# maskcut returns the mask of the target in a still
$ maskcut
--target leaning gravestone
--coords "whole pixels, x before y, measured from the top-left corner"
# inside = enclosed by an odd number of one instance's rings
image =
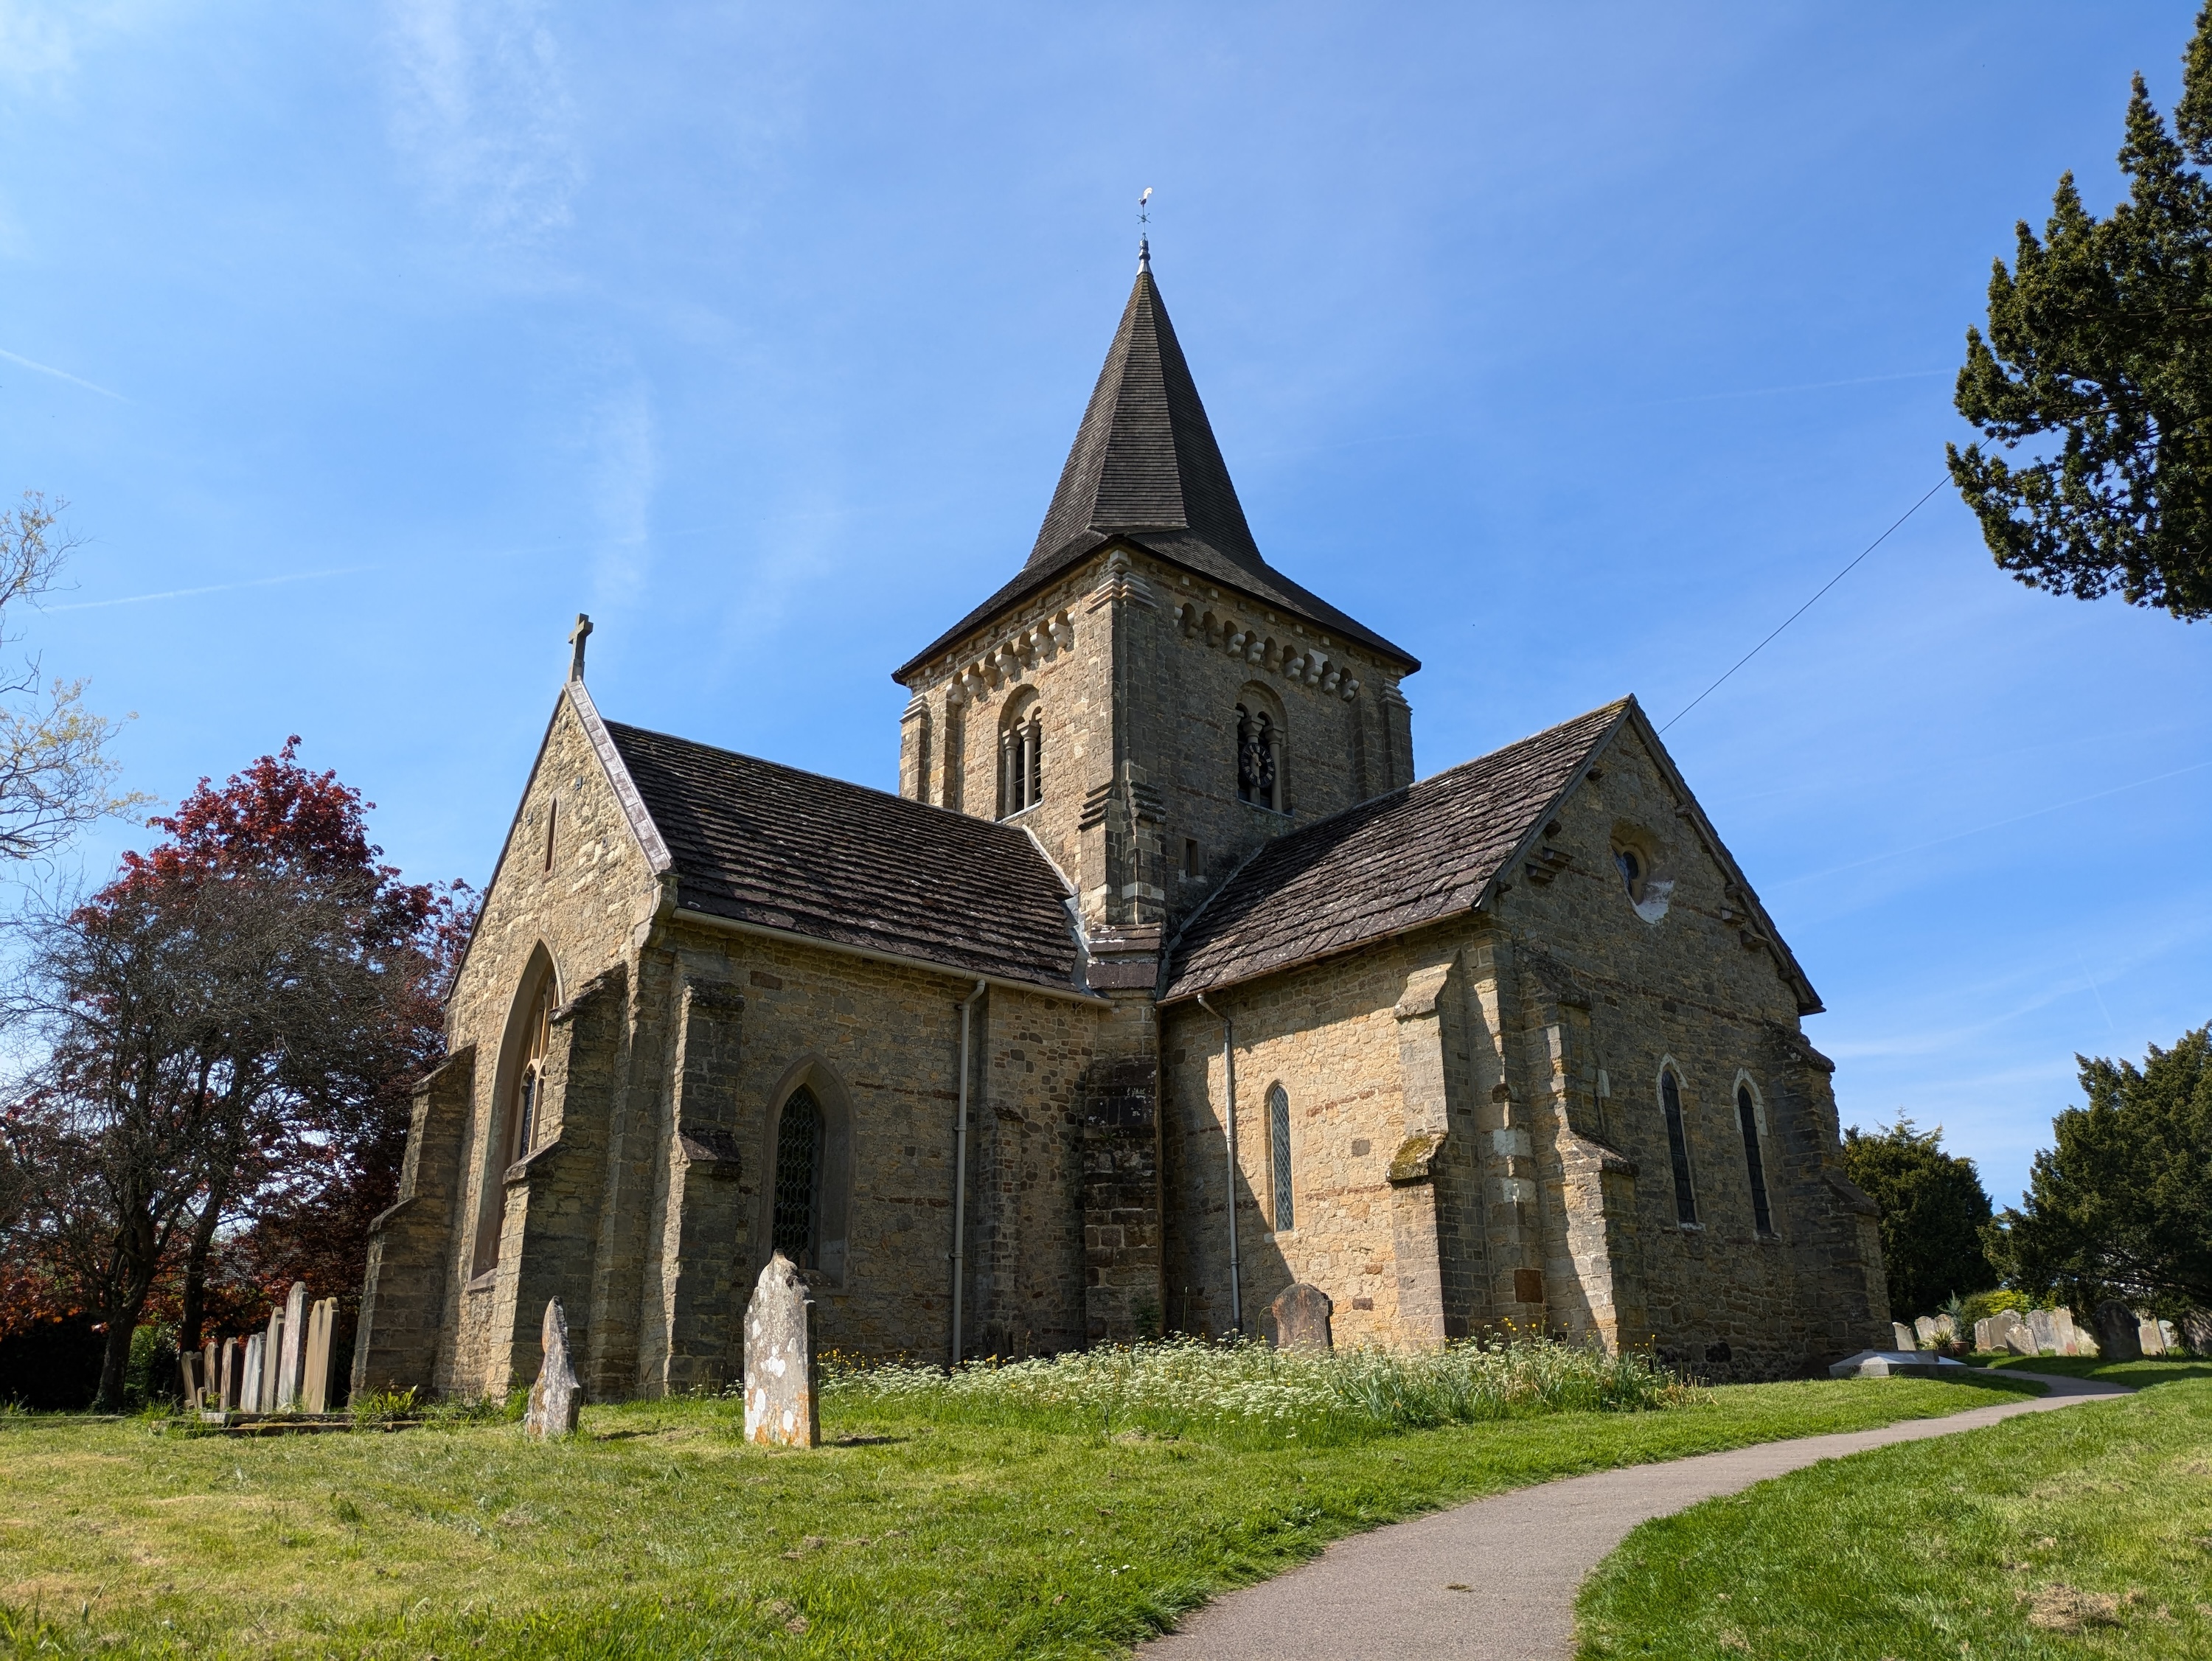
[[[281,1373],[283,1337],[283,1310],[272,1308],[265,1334],[262,1353],[262,1379],[258,1400],[259,1409],[265,1413],[275,1411],[277,1404],[277,1389]]]
[[[286,1300],[279,1349],[277,1384],[274,1406],[280,1410],[296,1409],[300,1404],[307,1334],[307,1288],[303,1282],[294,1282]]]
[[[1326,1352],[1333,1348],[1331,1325],[1332,1304],[1327,1294],[1313,1285],[1299,1282],[1288,1287],[1273,1299],[1270,1306],[1274,1324],[1276,1348],[1287,1351]]]
[[[2055,1311],[2038,1309],[2030,1312],[2027,1318],[2036,1355],[2056,1355],[2063,1353],[2061,1332]]]
[[[2016,1311],[2004,1309],[1994,1317],[1996,1342],[1991,1348],[2006,1349],[2021,1355],[2032,1355],[2037,1353],[2034,1338],[2027,1325]]]
[[[542,1359],[540,1370],[531,1391],[525,1422],[526,1434],[539,1440],[575,1434],[580,1421],[580,1385],[572,1367],[565,1316],[558,1298],[548,1300],[541,1332]]]
[[[1899,1351],[1915,1350],[1918,1346],[1917,1335],[1913,1328],[1893,1320],[1892,1325],[1894,1346]]]
[[[763,1270],[746,1312],[744,1349],[745,1439],[751,1443],[812,1447],[820,1440],[817,1379],[814,1363],[811,1325],[814,1305],[795,1266],[779,1250]]]
[[[305,1411],[313,1415],[325,1413],[330,1399],[331,1349],[336,1310],[336,1299],[325,1299],[313,1305],[308,1318],[308,1336],[301,1389],[301,1399]]]
[[[2098,1304],[2092,1315],[2100,1356],[2110,1361],[2140,1361],[2142,1357],[2139,1324],[2134,1313],[2118,1300],[2108,1299]]]
[[[2166,1354],[2166,1348],[2160,1322],[2146,1316],[2138,1319],[2138,1343],[2142,1355],[2147,1357],[2161,1356]]]

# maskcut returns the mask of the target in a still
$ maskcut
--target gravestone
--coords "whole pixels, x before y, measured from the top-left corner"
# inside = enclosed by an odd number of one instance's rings
[[[264,1413],[275,1411],[281,1370],[283,1330],[283,1315],[281,1308],[273,1308],[264,1333],[262,1354],[262,1382],[259,1400],[259,1409]]]
[[[2167,1352],[2161,1323],[2149,1317],[2142,1317],[2138,1322],[2138,1343],[2142,1355],[2147,1357],[2161,1356]]]
[[[745,1316],[744,1366],[745,1438],[750,1443],[812,1447],[820,1440],[817,1379],[813,1355],[811,1324],[814,1305],[795,1266],[780,1251],[774,1253],[758,1279]]]
[[[540,1440],[575,1434],[580,1421],[580,1386],[571,1361],[565,1316],[559,1299],[549,1299],[541,1329],[542,1366],[531,1390],[524,1426],[528,1435]]]
[[[179,1359],[179,1378],[184,1408],[187,1412],[198,1410],[200,1405],[202,1389],[201,1355],[195,1351],[180,1354]]]
[[[1327,1295],[1317,1288],[1300,1282],[1285,1288],[1273,1300],[1270,1307],[1273,1319],[1276,1347],[1280,1349],[1301,1352],[1326,1352],[1333,1348],[1331,1325],[1332,1303]]]
[[[216,1405],[223,1413],[243,1410],[245,1370],[245,1347],[239,1339],[234,1337],[223,1340],[220,1353],[218,1397]]]
[[[201,1350],[202,1408],[210,1409],[219,1405],[222,1390],[221,1346],[216,1339],[207,1338]]]
[[[2002,1347],[2000,1333],[2002,1324],[1996,1316],[1978,1319],[1974,1325],[1974,1349],[1978,1352],[1995,1350]]]
[[[242,1393],[239,1409],[246,1412],[262,1411],[264,1382],[266,1373],[265,1360],[266,1339],[264,1334],[253,1334],[246,1339],[242,1365]]]
[[[303,1379],[307,1331],[307,1288],[303,1282],[294,1282],[284,1305],[275,1405],[280,1410],[295,1409],[300,1406],[301,1387]]]
[[[308,1318],[308,1334],[301,1397],[305,1412],[319,1415],[328,1411],[330,1397],[331,1349],[336,1309],[336,1299],[325,1299],[313,1305]]]
[[[2037,1353],[2034,1338],[2027,1324],[2016,1311],[2003,1310],[1995,1317],[1996,1343],[1991,1347],[2007,1349],[2017,1355],[2032,1355]]]
[[[2065,1346],[2063,1354],[2093,1357],[2099,1354],[2094,1333],[2076,1322],[2070,1309],[2062,1307],[2056,1312]]]
[[[2135,1314],[2118,1300],[2108,1299],[2098,1304],[2092,1314],[2100,1356],[2111,1361],[2140,1361],[2143,1354],[2139,1335],[2140,1325]]]
[[[1936,1321],[1932,1318],[1925,1315],[1916,1318],[1914,1325],[1917,1348],[1935,1348],[1939,1341],[1939,1332]]]
[[[2173,1322],[2160,1318],[2155,1324],[2159,1331],[2164,1353],[2173,1354],[2179,1347],[2177,1331]]]
[[[2057,1323],[2057,1311],[2037,1309],[2029,1312],[2027,1320],[2034,1346],[2033,1353],[2039,1355],[2056,1355],[2063,1353],[2061,1331]]]
[[[1917,1338],[1914,1329],[1899,1322],[1892,1321],[1894,1347],[1899,1351],[1909,1351],[1917,1348]]]

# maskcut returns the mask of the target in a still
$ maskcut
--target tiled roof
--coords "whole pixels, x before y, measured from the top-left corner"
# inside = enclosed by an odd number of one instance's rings
[[[1110,541],[1123,538],[1213,582],[1241,591],[1417,670],[1418,660],[1272,568],[1257,547],[1148,264],[1140,270],[1031,554],[1018,575],[896,672],[900,681],[995,614],[1052,580]]]
[[[1021,830],[726,750],[609,721],[604,724],[674,863],[681,907],[856,948],[930,961],[961,972],[1068,989],[1076,986],[1078,957],[1062,882],[1048,861]]]
[[[1245,864],[1188,924],[1173,950],[1165,997],[1181,998],[1349,949],[1469,910],[1600,745],[1632,710],[1632,700],[1623,700],[1422,781],[1369,801],[1268,844]]]

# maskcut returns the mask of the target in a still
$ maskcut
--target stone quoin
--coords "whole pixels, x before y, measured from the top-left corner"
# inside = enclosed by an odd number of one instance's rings
[[[1312,1288],[1334,1343],[1420,1346],[1512,1327],[1639,1348],[1719,1379],[1802,1375],[1893,1338],[1874,1206],[1844,1175],[1829,1063],[1803,1035],[1818,996],[1640,707],[1629,697],[1421,780],[1404,686],[1419,661],[1270,565],[1250,530],[1146,259],[1142,264],[1035,545],[1012,579],[902,665],[896,796],[610,719],[585,685],[585,619],[448,1003],[447,1059],[417,1085],[398,1202],[375,1222],[353,1365],[353,1386],[501,1395],[540,1367],[540,1313],[557,1297],[588,1399],[724,1388],[743,1372],[747,1299],[780,1252],[811,1299],[812,1343],[857,1356],[1036,1354],[1162,1332],[1261,1331],[1286,1288]]]

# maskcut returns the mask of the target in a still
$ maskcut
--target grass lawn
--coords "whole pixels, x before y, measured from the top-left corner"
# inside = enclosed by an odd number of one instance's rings
[[[2142,1389],[2136,1397],[2021,1417],[1956,1438],[1893,1446],[1829,1462],[1642,1525],[1589,1580],[1579,1600],[1583,1661],[1753,1656],[1768,1661],[1918,1661],[1918,1658],[2212,1658],[2212,1365],[2178,1360],[2104,1365],[2091,1358],[2021,1359],[2021,1367],[2112,1379]]]
[[[1216,1591],[1278,1572],[1335,1537],[1438,1505],[1565,1474],[1960,1410],[2002,1385],[1984,1373],[1980,1386],[1903,1379],[1719,1388],[1666,1411],[1569,1413],[1304,1446],[1101,1431],[1067,1419],[997,1429],[890,1403],[825,1409],[830,1446],[807,1452],[761,1451],[742,1444],[738,1403],[702,1400],[586,1408],[580,1440],[533,1446],[511,1424],[257,1440],[155,1435],[145,1423],[0,1415],[0,1653],[440,1656],[1079,1657],[1116,1654]]]

